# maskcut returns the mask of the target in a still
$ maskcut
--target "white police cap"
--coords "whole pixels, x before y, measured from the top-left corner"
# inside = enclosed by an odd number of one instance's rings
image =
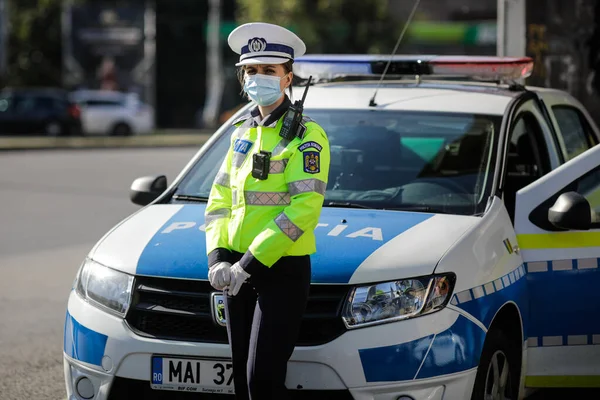
[[[228,44],[233,51],[240,55],[240,59],[236,66],[256,64],[281,64],[300,56],[304,55],[306,51],[305,43],[296,35],[287,29],[280,26],[261,22],[243,24],[233,30],[228,37]]]

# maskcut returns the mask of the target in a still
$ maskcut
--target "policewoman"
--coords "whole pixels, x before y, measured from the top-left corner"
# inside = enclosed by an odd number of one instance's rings
[[[228,42],[233,51],[240,54],[238,76],[246,94],[256,105],[250,112],[234,122],[237,129],[232,134],[230,147],[212,186],[205,215],[210,284],[217,290],[224,289],[227,327],[231,347],[236,398],[259,400],[288,398],[285,384],[288,361],[294,349],[307,300],[311,276],[310,254],[316,251],[314,233],[322,208],[329,170],[330,152],[326,132],[315,122],[304,116],[292,127],[283,124],[292,103],[284,90],[291,92],[293,59],[305,53],[305,44],[295,34],[280,26],[263,23],[248,23],[237,28],[229,35]]]

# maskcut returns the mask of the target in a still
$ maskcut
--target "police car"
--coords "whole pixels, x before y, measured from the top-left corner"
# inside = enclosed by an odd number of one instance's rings
[[[309,87],[304,113],[319,123],[328,134],[331,147],[331,167],[322,216],[316,229],[317,253],[313,255],[310,297],[296,348],[289,363],[287,383],[296,398],[359,399],[363,400],[518,399],[535,387],[600,386],[600,267],[600,132],[583,106],[566,92],[518,84],[532,72],[533,62],[529,58],[377,56],[304,56],[293,64],[297,76],[318,81]],[[164,176],[141,177],[132,184],[131,199],[144,207],[117,225],[96,244],[80,267],[69,296],[64,335],[64,371],[69,399],[223,399],[233,394],[232,373],[221,295],[208,284],[203,213],[209,191],[235,129],[231,122],[250,110],[251,103],[217,131],[169,186]]]

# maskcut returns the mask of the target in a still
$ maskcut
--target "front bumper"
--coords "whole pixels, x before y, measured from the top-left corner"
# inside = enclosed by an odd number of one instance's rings
[[[466,319],[449,308],[434,314],[400,322],[349,331],[331,342],[320,346],[296,348],[289,363],[286,386],[294,390],[294,398],[328,399],[395,400],[402,394],[416,400],[423,399],[433,400],[469,398],[475,377],[479,349],[473,343],[482,342],[481,338],[467,337],[473,328],[465,329],[460,327]],[[229,345],[169,341],[146,338],[135,335],[122,319],[108,314],[87,303],[72,291],[69,298],[67,318],[65,326],[64,368],[68,399],[82,399],[75,388],[79,379],[86,376],[92,384],[94,400],[112,400],[131,397],[129,390],[145,392],[138,398],[159,399],[184,399],[192,397],[197,399],[228,398],[224,395],[204,395],[155,391],[150,388],[151,356],[156,353],[183,356],[205,357],[230,359]]]

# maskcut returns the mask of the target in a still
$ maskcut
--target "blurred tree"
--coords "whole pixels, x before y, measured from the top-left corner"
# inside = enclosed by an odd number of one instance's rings
[[[3,83],[9,86],[61,86],[61,64],[62,60],[61,41],[61,12],[62,0],[8,0],[9,20],[8,56],[8,71]]]
[[[388,10],[388,2],[381,0],[238,0],[238,9],[236,17],[238,24],[255,21],[268,22],[284,26],[298,34],[306,42],[308,53],[337,53],[341,54],[360,53],[391,53],[403,26],[392,19]]]

